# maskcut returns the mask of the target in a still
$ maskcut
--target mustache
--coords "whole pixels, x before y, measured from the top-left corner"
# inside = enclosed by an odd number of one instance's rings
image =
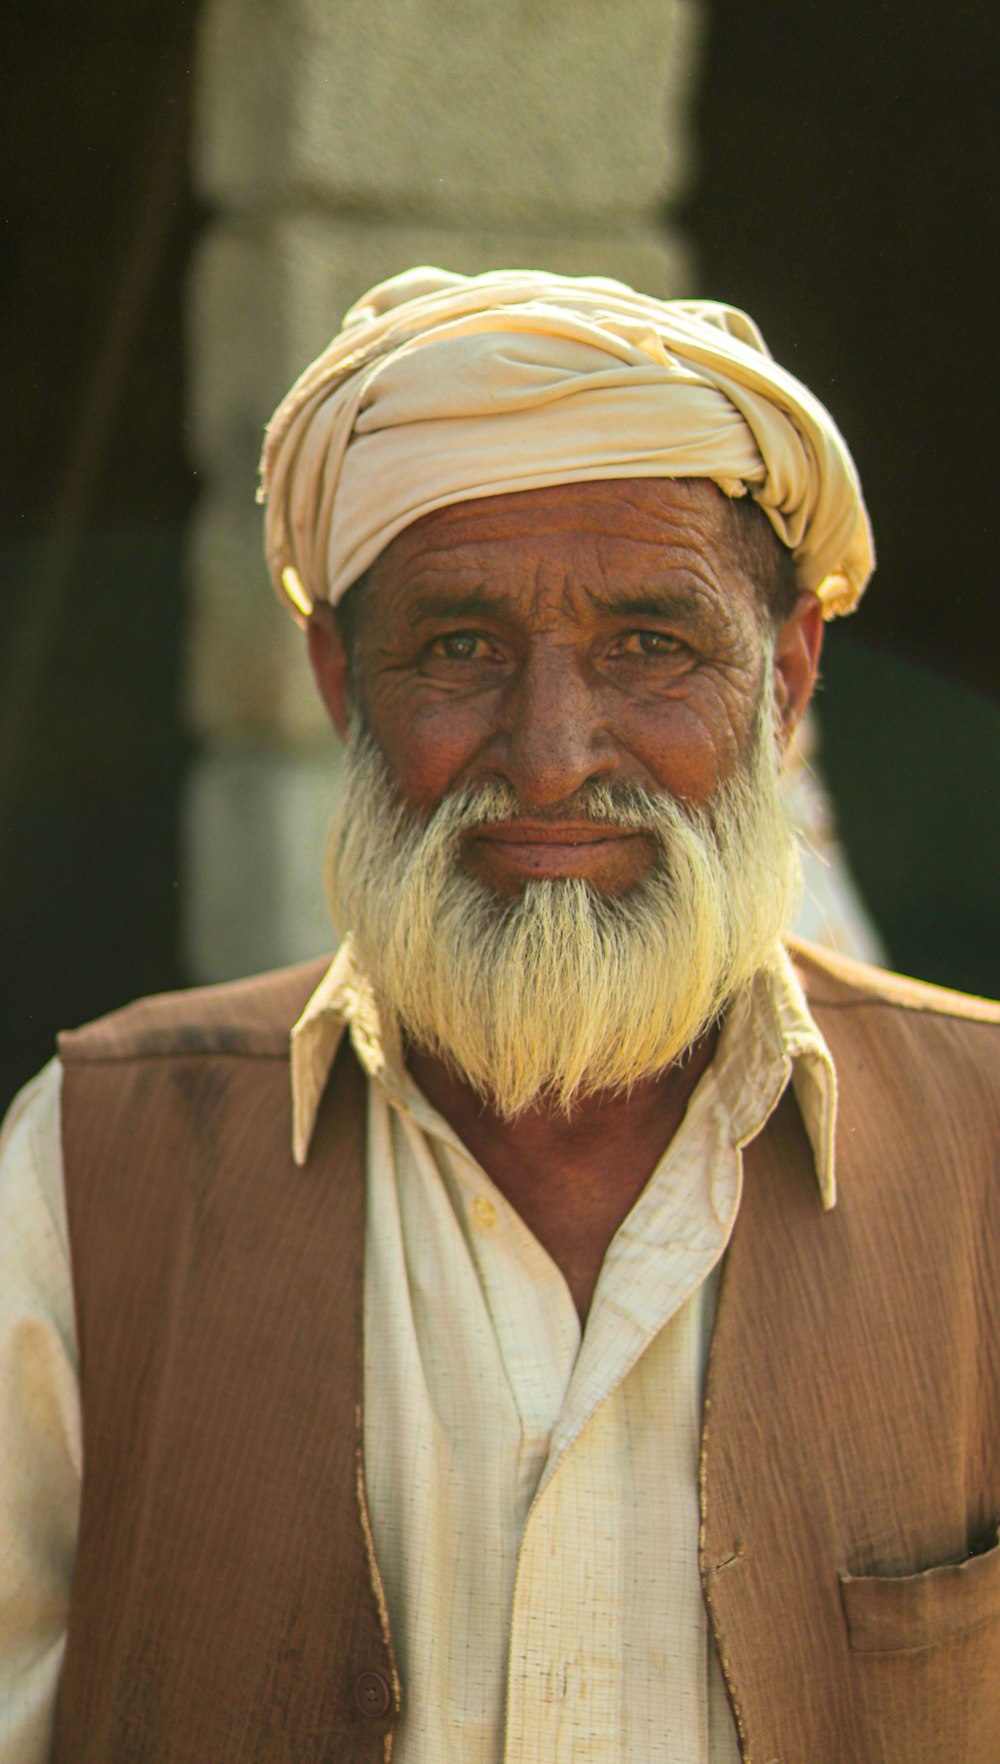
[[[500,827],[513,822],[519,826],[544,828],[586,823],[656,836],[681,816],[694,826],[707,825],[709,817],[703,810],[694,810],[681,799],[627,781],[588,781],[567,798],[541,809],[524,803],[511,786],[501,779],[485,779],[462,787],[444,798],[427,821],[428,828],[439,824],[455,837],[489,827]]]

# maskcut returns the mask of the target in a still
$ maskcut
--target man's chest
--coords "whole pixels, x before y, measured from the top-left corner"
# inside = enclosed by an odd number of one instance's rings
[[[365,1468],[375,1544],[406,1693],[395,1753],[403,1764],[422,1764],[454,1753],[469,1764],[493,1764],[535,1755],[713,1764],[736,1757],[732,1721],[710,1660],[698,1567],[698,1450],[710,1270],[726,1239],[703,1194],[674,1209],[669,1228],[655,1193],[627,1236],[610,1250],[584,1332],[560,1269],[479,1167],[438,1154],[375,1102],[369,1125],[369,1222],[365,1307]],[[709,1751],[711,1705],[715,1706],[715,1747]]]

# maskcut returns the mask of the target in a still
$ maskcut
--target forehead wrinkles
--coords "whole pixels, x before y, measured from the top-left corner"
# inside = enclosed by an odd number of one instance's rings
[[[411,629],[438,616],[514,618],[544,630],[558,623],[582,624],[617,610],[642,612],[729,627],[733,611],[720,569],[695,545],[674,548],[668,555],[656,544],[630,545],[614,540],[567,555],[566,547],[527,537],[515,546],[484,544],[462,548],[462,552],[427,551],[388,574],[381,583],[385,609]]]
[[[598,603],[595,592],[599,583],[582,577],[577,564],[564,558],[543,555],[528,555],[521,568],[517,585],[512,587],[517,611],[523,620],[539,630],[549,630],[565,625],[578,626],[588,621]],[[598,572],[601,586],[604,573]]]
[[[385,597],[385,609],[412,629],[431,617],[452,616],[512,617],[530,624],[547,626],[557,619],[577,621],[586,616],[606,585],[600,565],[582,572],[574,561],[554,554],[544,543],[528,540],[516,548],[488,543],[464,546],[459,550],[429,550],[385,572],[376,586]]]
[[[474,547],[482,541],[544,540],[562,535],[627,536],[654,541],[662,533],[692,525],[719,531],[725,500],[714,484],[699,481],[647,479],[560,484],[530,491],[465,499],[433,509],[399,532],[387,546],[383,556],[446,552],[453,547]]]

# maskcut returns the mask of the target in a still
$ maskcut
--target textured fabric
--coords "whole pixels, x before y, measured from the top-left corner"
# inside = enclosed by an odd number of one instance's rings
[[[1000,1489],[1000,1008],[874,974],[825,956],[806,967],[807,996],[836,1061],[841,1093],[837,1209],[821,1215],[800,1179],[806,1148],[801,1124],[786,1104],[747,1153],[744,1202],[722,1279],[707,1387],[702,1447],[704,1583],[749,1760],[790,1764],[992,1764],[1000,1755],[1000,1550],[996,1543]]]
[[[498,1735],[520,1533],[549,1450],[548,1480],[569,1444],[574,1456],[533,1523],[529,1556],[536,1563],[561,1542],[566,1593],[558,1599],[550,1577],[527,1574],[517,1613],[520,1628],[537,1626],[540,1599],[566,1616],[611,1626],[605,1604],[570,1593],[582,1531],[602,1540],[605,1584],[620,1551],[632,1564],[631,1603],[618,1611],[621,1625],[645,1637],[666,1589],[657,1564],[676,1559],[663,1625],[658,1623],[656,1697],[632,1699],[634,1746],[620,1737],[616,1755],[655,1758],[669,1735],[669,1755],[728,1764],[735,1744],[725,1691],[708,1649],[697,1572],[697,1424],[712,1299],[708,1287],[686,1304],[723,1249],[739,1199],[739,1159],[732,1142],[751,1133],[785,1084],[791,1060],[813,1131],[824,1194],[833,1201],[833,1092],[827,1057],[785,962],[740,1025],[731,1024],[676,1139],[619,1239],[595,1298],[585,1356],[577,1367],[580,1327],[561,1274],[378,1038],[367,990],[345,950],[319,986],[295,1036],[293,1083],[297,1114],[312,1132],[341,1028],[348,1019],[358,1056],[371,1073],[366,1281],[369,1498],[396,1642],[412,1693],[397,1744],[398,1764],[446,1758],[461,1735],[461,1764],[504,1756]],[[42,1556],[57,1596],[45,1619],[22,1628],[25,1649],[50,1642],[20,1692],[0,1675],[0,1755],[6,1764],[37,1764],[48,1755],[48,1731],[62,1646],[79,1497],[79,1454],[52,1449],[79,1429],[72,1311],[58,1137],[59,1067],[53,1063],[12,1115],[0,1202],[0,1243],[16,1243],[21,1266],[39,1265],[39,1321],[65,1345],[60,1433],[51,1440],[52,1395],[4,1410],[0,1438],[37,1485],[33,1510],[58,1519],[59,1550]],[[154,1059],[177,1040],[162,1033],[162,1008],[147,1000],[107,1027],[104,1048],[124,1054],[138,1044]],[[275,1053],[259,985],[226,989],[241,1020],[241,1048],[262,1061]],[[559,1704],[545,1703],[579,1743],[581,1652],[562,1635],[566,1687]],[[535,1671],[518,1677],[525,1691],[513,1713],[525,1728],[536,1724],[540,1682],[536,1647]],[[24,1318],[3,1305],[19,1289],[0,1280],[0,1338],[16,1343]],[[6,1475],[0,1483],[0,1511],[13,1551],[24,1549],[25,1517],[5,1504]],[[650,1489],[668,1456],[673,1466],[666,1505]],[[457,1575],[448,1550],[456,1527],[467,1540]],[[425,1624],[429,1575],[436,1570],[435,1621]],[[642,1649],[628,1649],[633,1671],[642,1672]],[[550,1624],[545,1645],[551,1657],[559,1634]],[[456,1318],[461,1317],[462,1353],[455,1354]],[[614,1706],[620,1727],[631,1702]],[[602,1426],[586,1424],[604,1406]]]
[[[811,1009],[835,1056],[841,1080],[837,1209],[822,1211],[808,1143],[790,1093],[746,1153],[745,1193],[725,1266],[712,1345],[702,1442],[702,1578],[750,1764],[872,1764],[992,1763],[1000,1753],[997,1515],[1000,1511],[999,1317],[1000,1008],[799,951]],[[176,1139],[177,1121],[207,1098],[219,1148],[241,1148],[241,1177],[253,1193],[277,1155],[241,1104],[281,1075],[291,1004],[319,982],[318,972],[147,1003],[73,1038],[75,1060],[107,1070],[101,1096],[160,1082],[161,1131],[138,1142],[114,1107],[76,1118],[75,1139],[99,1152],[90,1197],[127,1202],[140,1290],[151,1222],[129,1197],[158,1161],[158,1185],[199,1229],[172,1245],[175,1276],[219,1271],[212,1167]],[[173,1603],[174,1645],[160,1654],[153,1678],[127,1677],[135,1709],[177,1671],[177,1637],[197,1625],[183,1600],[153,1577],[142,1553],[134,1561],[111,1554],[91,1589],[95,1637],[108,1612],[134,1628],[156,1604]],[[237,1380],[219,1391],[228,1450],[224,1491],[282,1502],[286,1476],[260,1484],[254,1465],[256,1365],[244,1358]],[[301,1514],[297,1557],[355,1521],[353,1479],[329,1486],[320,1524]],[[327,1344],[306,1292],[293,1329],[276,1332],[291,1367],[327,1363]],[[353,1432],[353,1369],[334,1353],[306,1404],[335,1402],[343,1431]],[[349,1285],[361,1227],[356,1207],[352,1226],[325,1236],[328,1280]],[[147,1282],[145,1328],[122,1330],[120,1345],[147,1374],[163,1310]],[[273,1715],[279,1722],[310,1686],[294,1647],[282,1654]],[[326,1439],[299,1421],[278,1444],[290,1484]],[[178,1469],[192,1501],[207,1487],[197,1442],[163,1471],[171,1500]],[[129,1455],[129,1505],[157,1511],[147,1456],[132,1464]],[[251,1333],[258,1328],[259,1295],[253,1282],[228,1298]],[[144,1749],[146,1760],[200,1755],[183,1723],[173,1751]],[[170,1355],[154,1376],[155,1408],[170,1412]],[[284,1596],[291,1562],[285,1553],[258,1602]],[[212,1759],[242,1759],[239,1698],[227,1742]],[[114,1313],[116,1293],[98,1284],[87,1304]],[[323,1623],[359,1592],[351,1582],[339,1588]],[[194,1430],[220,1427],[211,1405],[199,1404]],[[323,1169],[323,1130],[319,1130],[305,1179]],[[202,1635],[208,1653],[228,1645],[226,1626]],[[135,1749],[91,1752],[103,1764],[121,1764]],[[257,1756],[284,1758],[279,1729]],[[217,1338],[203,1330],[197,1346],[211,1361]],[[348,1722],[329,1755],[347,1758]],[[354,1551],[354,1574],[368,1580],[362,1551]],[[130,1571],[134,1597],[123,1599],[122,1568]],[[227,1072],[243,1074],[227,1105]],[[284,1153],[283,1185],[297,1175]],[[0,1193],[11,1192],[9,1156]],[[16,1673],[2,1688],[21,1692]]]
[[[321,598],[336,602],[400,530],[435,508],[472,498],[580,481],[634,477],[709,478],[728,495],[752,494],[795,557],[800,585],[818,594],[828,615],[852,610],[875,564],[871,535],[853,461],[828,411],[796,378],[773,361],[752,319],[736,309],[709,301],[659,301],[606,278],[575,279],[522,270],[468,277],[422,268],[372,288],[347,314],[341,332],[291,389],[270,422],[263,456],[261,496],[267,499],[266,553],[276,587],[300,618]]]
[[[380,1764],[398,1699],[383,1607],[370,1576],[365,1512],[356,1498],[358,1468],[355,1417],[360,1400],[365,1079],[348,1057],[332,1076],[318,1124],[313,1169],[303,1173],[291,1163],[286,1030],[270,1055],[247,1051],[236,1023],[218,1040],[176,1032],[172,1054],[109,1059],[85,1036],[62,1037],[65,1187],[77,1304],[85,1470],[66,1650],[57,1704],[52,1764],[105,1764],[140,1757],[147,1764],[199,1757],[228,1764]]]

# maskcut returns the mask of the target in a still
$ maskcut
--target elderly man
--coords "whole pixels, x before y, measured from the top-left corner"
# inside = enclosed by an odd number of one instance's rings
[[[828,414],[768,353],[747,317],[711,303],[657,303],[618,284],[510,272],[469,279],[424,269],[372,290],[276,413],[264,452],[269,564],[306,632],[318,689],[347,747],[346,786],[330,841],[328,891],[343,942],[334,964],[140,1004],[62,1040],[61,1057],[15,1104],[4,1151],[0,1525],[0,1755],[6,1764],[378,1760],[407,1764],[907,1764],[1000,1758],[1000,1453],[996,1129],[1000,1092],[1000,1009],[782,943],[795,903],[796,864],[779,763],[814,686],[824,616],[852,609],[873,562],[854,466]]]

